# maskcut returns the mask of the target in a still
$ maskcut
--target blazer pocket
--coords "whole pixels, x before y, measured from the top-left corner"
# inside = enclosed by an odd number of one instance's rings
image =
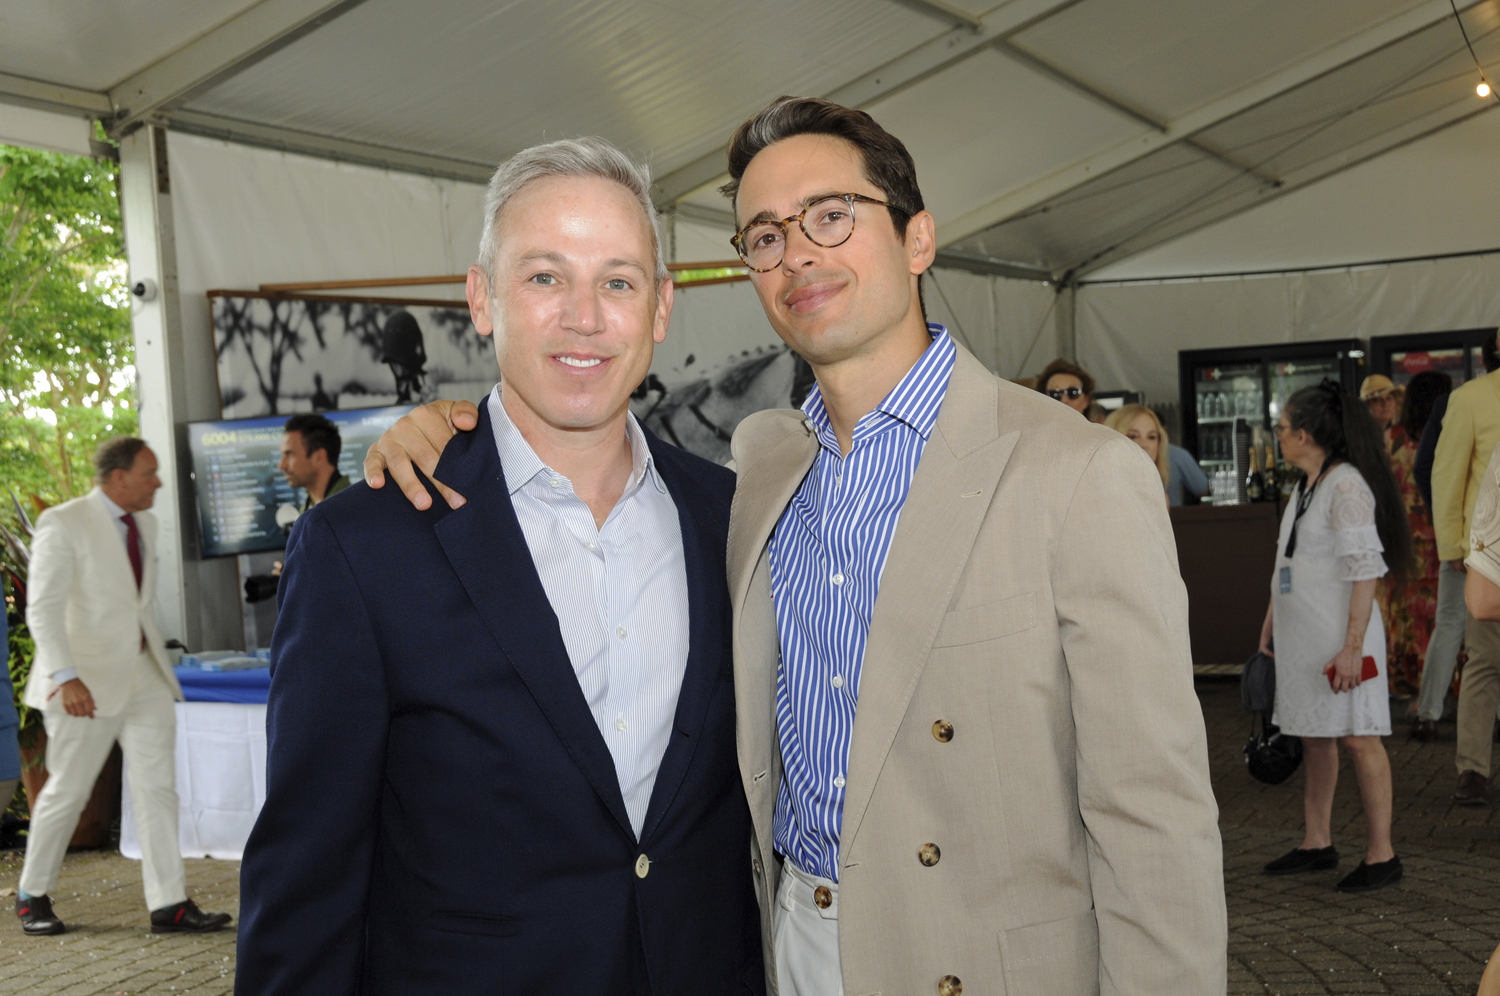
[[[519,921],[513,917],[475,912],[451,911],[436,911],[429,915],[429,925],[434,929],[451,933],[505,937],[519,935]]]
[[[1096,996],[1100,987],[1098,960],[1098,929],[1095,911],[1090,910],[1082,914],[1001,932],[999,939],[1007,989],[1011,993],[1034,993],[1052,996]]]
[[[934,648],[961,646],[1001,638],[1033,627],[1037,624],[1035,591],[1024,593],[970,608],[947,612],[933,644]]]

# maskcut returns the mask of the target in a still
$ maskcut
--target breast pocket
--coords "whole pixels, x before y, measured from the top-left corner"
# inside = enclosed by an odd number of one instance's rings
[[[969,645],[1005,637],[1034,627],[1037,623],[1036,592],[1025,592],[1020,594],[981,605],[946,613],[934,643],[934,648]]]

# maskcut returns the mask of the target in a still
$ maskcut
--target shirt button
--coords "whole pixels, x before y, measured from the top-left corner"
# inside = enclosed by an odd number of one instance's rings
[[[834,777],[833,782],[834,786],[838,788],[843,788],[847,782],[842,775]]]
[[[836,688],[840,688],[843,686],[844,682],[840,675],[834,675],[831,681],[832,686]]]
[[[561,480],[557,478],[552,478],[549,482],[550,486],[555,489],[561,488],[562,484]]]
[[[617,720],[615,725],[618,732],[626,732],[628,728],[627,721],[622,717],[617,719]]]
[[[831,579],[833,584],[837,585],[841,585],[844,583],[845,577],[842,573],[835,573]]]
[[[627,629],[623,626],[619,626],[616,631],[618,637],[623,640],[627,637]]]
[[[643,879],[648,876],[650,861],[646,854],[641,854],[635,863],[634,868],[637,877]]]

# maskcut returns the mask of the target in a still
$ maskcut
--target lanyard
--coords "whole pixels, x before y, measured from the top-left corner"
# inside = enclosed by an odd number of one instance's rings
[[[1325,459],[1310,488],[1305,480],[1299,487],[1299,495],[1293,522],[1288,538],[1285,550],[1284,557],[1288,560],[1292,559],[1296,548],[1298,522],[1310,506],[1316,488],[1323,478],[1332,459],[1330,454]]]

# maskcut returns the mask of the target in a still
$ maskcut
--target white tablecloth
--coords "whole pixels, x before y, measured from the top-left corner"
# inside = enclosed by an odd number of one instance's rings
[[[266,705],[207,702],[180,702],[175,704],[177,719],[176,784],[179,801],[179,840],[183,857],[239,860],[265,798],[266,748]],[[120,851],[126,857],[139,860],[141,853],[134,826],[129,789],[129,763],[127,758],[124,770]]]

